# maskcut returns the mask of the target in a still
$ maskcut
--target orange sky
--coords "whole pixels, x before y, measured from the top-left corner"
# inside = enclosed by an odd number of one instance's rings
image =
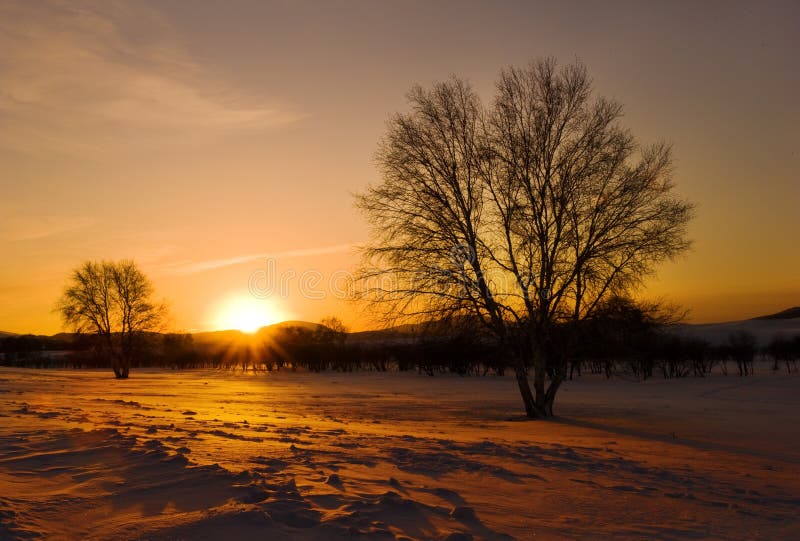
[[[224,2],[5,2],[0,5],[0,324],[0,331],[54,333],[62,329],[52,309],[70,269],[85,259],[134,258],[172,305],[172,327],[185,331],[220,327],[220,311],[234,298],[248,297],[248,280],[272,258],[278,275],[294,275],[287,289],[261,301],[267,318],[316,320],[334,313],[355,329],[369,326],[369,319],[325,287],[334,272],[350,270],[357,262],[350,247],[366,240],[366,225],[352,207],[352,194],[378,178],[372,156],[388,114],[405,106],[404,93],[415,83],[427,84],[455,73],[468,78],[487,100],[499,68],[545,55],[585,62],[599,92],[625,104],[625,122],[644,143],[663,139],[675,144],[677,190],[699,205],[691,230],[695,248],[679,261],[665,265],[642,294],[684,304],[698,322],[745,318],[800,304],[798,141],[800,80],[800,6],[796,2],[641,5],[637,2],[548,5],[478,2]]]

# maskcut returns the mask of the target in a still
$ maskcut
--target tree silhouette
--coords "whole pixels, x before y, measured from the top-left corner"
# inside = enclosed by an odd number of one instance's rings
[[[116,262],[85,262],[73,271],[57,306],[65,325],[80,333],[94,333],[97,337],[97,352],[103,359],[110,361],[116,378],[127,378],[133,358],[139,350],[143,333],[157,329],[165,313],[165,307],[152,301],[153,288],[148,278],[129,259]]]
[[[477,318],[513,364],[527,416],[552,416],[555,396],[566,374],[567,361],[554,342],[556,325],[587,319],[607,296],[628,294],[660,262],[687,249],[686,228],[693,207],[673,194],[669,145],[639,146],[630,132],[618,124],[623,108],[611,100],[592,98],[591,81],[580,62],[558,68],[552,58],[501,71],[492,107],[485,107],[467,82],[456,77],[427,89],[417,86],[407,95],[412,111],[393,115],[377,152],[383,179],[356,198],[371,227],[372,236],[364,251],[358,294],[388,316],[414,319]],[[528,380],[532,368],[533,391]]]

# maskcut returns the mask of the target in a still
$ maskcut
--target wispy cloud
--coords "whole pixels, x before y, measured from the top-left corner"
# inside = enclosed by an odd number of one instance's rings
[[[265,129],[293,122],[303,117],[296,110],[262,96],[243,95],[212,75],[186,53],[167,22],[157,12],[140,3],[123,3],[111,1],[51,1],[35,2],[10,0],[0,3],[0,121],[5,126],[0,132],[0,146],[17,150],[77,153],[102,149],[114,144],[148,141],[152,144],[210,138],[237,130]]]
[[[198,261],[183,261],[163,266],[162,270],[167,273],[174,274],[193,274],[254,261],[269,259],[277,260],[304,257],[308,257],[347,252],[353,249],[353,244],[336,245],[321,247],[298,249],[269,253],[247,254],[226,258]]]
[[[88,217],[48,216],[7,217],[0,219],[0,239],[7,241],[20,241],[35,240],[54,236],[89,227],[95,223],[95,219]]]

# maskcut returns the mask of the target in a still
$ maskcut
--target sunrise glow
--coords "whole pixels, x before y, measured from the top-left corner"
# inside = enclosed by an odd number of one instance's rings
[[[224,299],[215,310],[214,321],[213,325],[215,330],[239,330],[246,333],[253,333],[262,327],[281,322],[285,319],[284,314],[269,301],[245,296],[235,296]]]

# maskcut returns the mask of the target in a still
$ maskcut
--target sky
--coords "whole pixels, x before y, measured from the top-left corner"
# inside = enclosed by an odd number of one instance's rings
[[[64,330],[54,307],[72,268],[87,260],[134,258],[170,307],[169,328],[186,332],[230,327],[234,315],[256,311],[268,322],[286,319],[316,320],[335,314],[354,330],[372,326],[368,312],[344,299],[338,282],[358,261],[354,247],[368,240],[366,222],[353,208],[353,195],[380,178],[373,155],[390,113],[406,109],[405,93],[415,84],[428,85],[454,74],[468,79],[487,102],[500,69],[550,55],[565,63],[579,59],[587,66],[598,95],[614,98],[625,106],[624,122],[643,144],[664,141],[674,144],[676,192],[698,205],[690,230],[693,250],[659,268],[639,295],[686,306],[692,323],[742,319],[800,305],[800,211],[800,104],[800,2],[442,2],[138,1],[1,1],[0,6],[0,321],[0,331],[49,334]]]

